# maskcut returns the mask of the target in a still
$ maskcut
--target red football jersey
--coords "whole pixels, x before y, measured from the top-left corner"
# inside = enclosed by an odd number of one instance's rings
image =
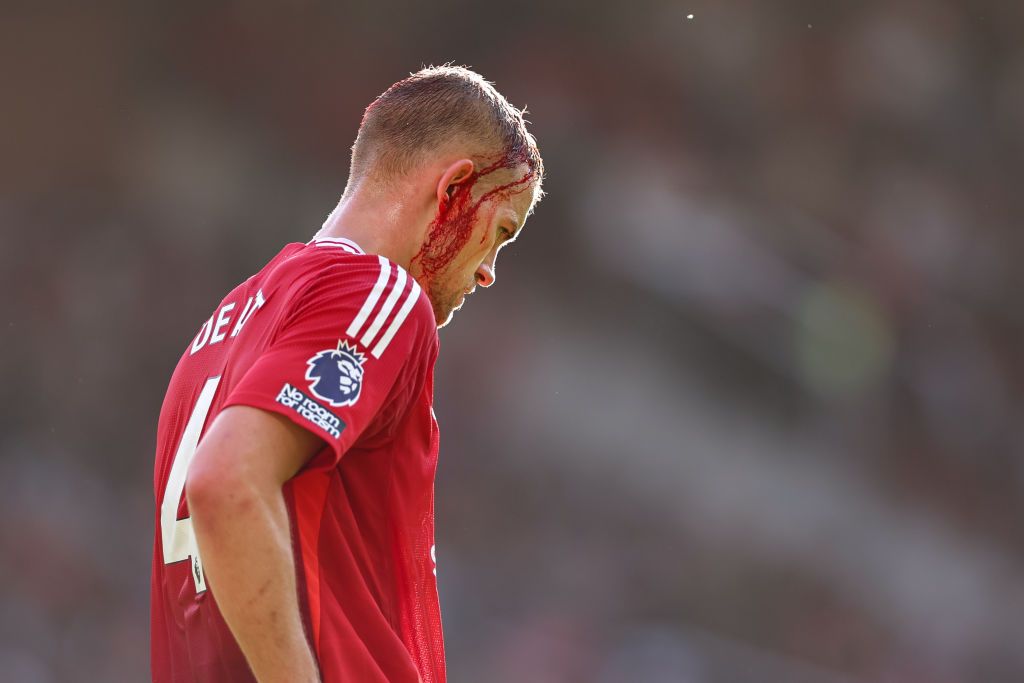
[[[277,413],[320,436],[327,444],[283,489],[291,521],[300,608],[325,683],[445,682],[445,663],[434,566],[433,488],[439,437],[432,410],[433,368],[438,348],[436,323],[428,298],[402,268],[380,256],[364,254],[355,243],[340,239],[317,239],[308,244],[288,244],[264,269],[230,292],[205,323],[176,366],[160,414],[155,465],[156,526],[151,597],[153,680],[158,683],[254,681],[254,677],[218,609],[214,592],[207,586],[183,493],[188,466],[203,432],[221,409],[244,404]]]

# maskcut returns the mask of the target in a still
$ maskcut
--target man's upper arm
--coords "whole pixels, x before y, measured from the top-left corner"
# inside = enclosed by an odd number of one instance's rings
[[[329,448],[309,466],[313,468],[331,467],[367,428],[374,424],[380,410],[397,399],[407,398],[411,366],[420,367],[433,348],[436,333],[432,308],[416,283],[399,267],[384,258],[371,256],[332,265],[317,272],[314,283],[288,304],[290,311],[273,341],[227,396],[224,406],[248,406],[275,413],[318,436]]]
[[[323,440],[311,432],[278,414],[246,406],[232,406],[220,412],[198,446],[194,459],[190,466],[188,480],[190,495],[194,484],[198,487],[208,484],[218,489],[225,480],[243,480],[252,484],[266,486],[279,486],[292,477],[323,447]]]

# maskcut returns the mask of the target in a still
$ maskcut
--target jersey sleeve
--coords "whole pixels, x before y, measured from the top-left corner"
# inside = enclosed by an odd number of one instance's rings
[[[387,417],[400,413],[414,397],[416,381],[432,354],[436,331],[432,308],[418,284],[403,269],[383,257],[363,256],[324,267],[313,274],[308,285],[294,296],[272,341],[230,392],[224,405],[247,405],[278,413],[321,437],[329,445],[306,468],[332,467],[360,436],[387,436]]]

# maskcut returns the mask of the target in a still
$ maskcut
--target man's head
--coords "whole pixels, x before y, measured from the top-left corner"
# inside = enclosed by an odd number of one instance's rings
[[[428,202],[429,219],[416,236],[418,249],[408,265],[411,274],[418,280],[431,299],[438,325],[444,325],[471,289],[493,283],[495,254],[522,226],[542,192],[543,165],[533,136],[527,131],[522,111],[515,108],[482,77],[463,67],[443,66],[426,68],[391,86],[367,108],[352,153],[351,169],[346,195],[363,190],[375,192],[396,189],[415,195],[410,201]]]

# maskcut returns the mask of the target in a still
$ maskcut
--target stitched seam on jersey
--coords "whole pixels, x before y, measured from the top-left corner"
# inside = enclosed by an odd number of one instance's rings
[[[320,539],[324,525],[323,521],[326,514],[331,484],[330,475],[326,475],[328,480],[324,492],[314,541],[315,545],[314,552],[317,562],[317,578],[319,582],[321,565],[319,555],[319,549]],[[316,622],[314,625],[314,645],[318,662],[322,661],[321,648],[321,642],[323,606],[323,599],[321,593],[319,584],[317,588],[318,599],[320,602]]]
[[[389,449],[390,461],[388,471],[388,486],[385,498],[385,509],[391,510],[394,496],[395,482],[394,472],[396,467],[397,455],[394,448]],[[393,629],[401,633],[401,620],[400,607],[392,594],[388,595],[388,611],[387,618]],[[390,580],[397,585],[398,578],[394,552],[388,554],[388,564]],[[393,522],[389,522],[388,537],[393,543],[396,532]],[[393,391],[398,384],[398,377],[390,390]],[[402,374],[407,369],[403,365]]]

